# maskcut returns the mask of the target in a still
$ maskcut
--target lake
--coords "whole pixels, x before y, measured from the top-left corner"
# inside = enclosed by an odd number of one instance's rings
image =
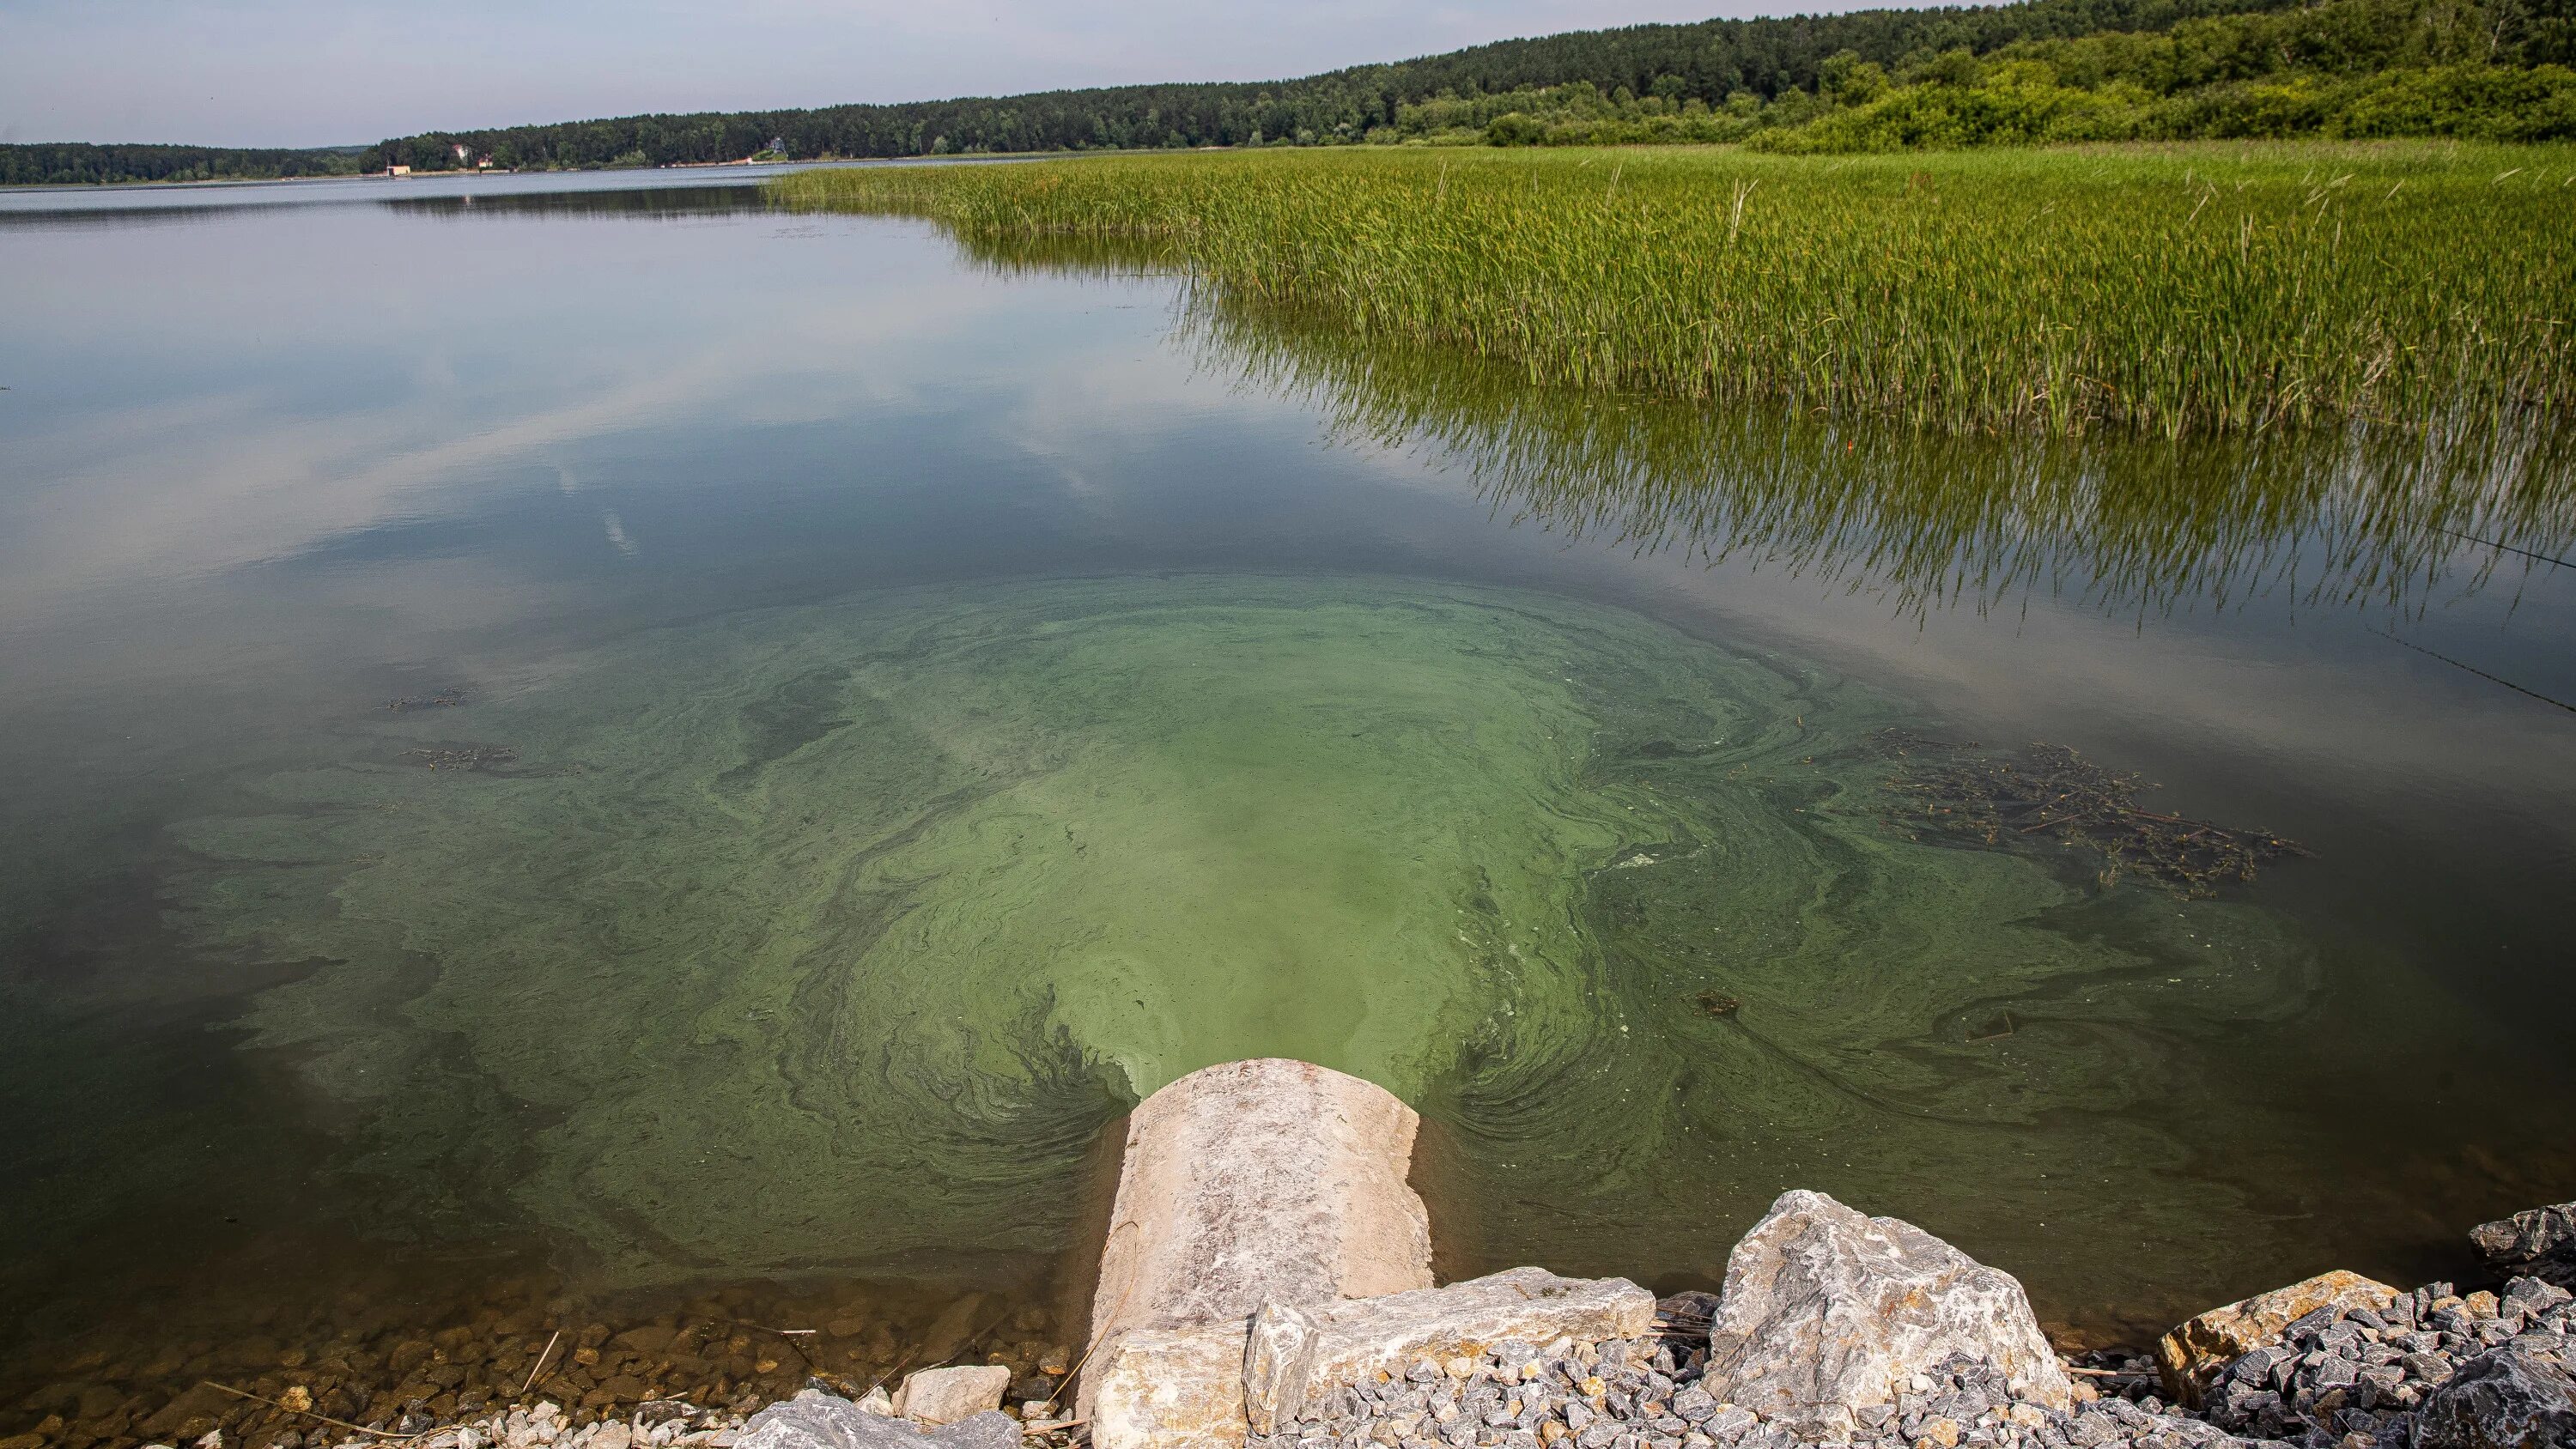
[[[2401,441],[2355,433],[2230,443],[2018,442],[1536,391],[1466,361],[1370,349],[1283,318],[1228,313],[1115,251],[967,248],[923,222],[778,214],[738,170],[0,195],[0,662],[0,1150],[11,1417],[111,1407],[362,1335],[695,1305],[851,1318],[805,1357],[866,1379],[966,1301],[1044,1341],[1059,1257],[1086,1239],[1104,1129],[1139,1095],[1211,1061],[1289,1054],[1371,1077],[1424,1110],[1418,1167],[1445,1277],[1522,1263],[1704,1287],[1774,1194],[1800,1186],[1913,1220],[2016,1274],[2068,1334],[2132,1341],[2200,1308],[2338,1266],[2409,1284],[2462,1267],[2469,1224],[2576,1192],[2568,907],[2576,863],[2576,484],[2564,438],[2536,430]]]

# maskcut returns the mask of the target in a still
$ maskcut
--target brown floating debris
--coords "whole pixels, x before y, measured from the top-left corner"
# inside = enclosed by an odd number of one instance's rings
[[[1704,990],[1695,997],[1698,1007],[1703,1014],[1713,1017],[1733,1017],[1741,1009],[1741,1002],[1733,996],[1714,990]]]
[[[469,701],[461,688],[448,688],[429,695],[400,697],[387,702],[385,708],[394,712],[406,712],[420,709],[461,707]]]
[[[1910,730],[1890,729],[1878,736],[1879,748],[1905,762],[1886,786],[1901,802],[1890,823],[1963,843],[2002,847],[2042,838],[2102,857],[2099,879],[2106,886],[2128,877],[2192,898],[2213,895],[2224,882],[2253,880],[2259,862],[2309,851],[2263,829],[2248,830],[2142,809],[2136,801],[2150,786],[2135,775],[2109,771],[2063,746],[2035,743],[2013,756],[1975,753],[1976,745],[1940,741]]]
[[[422,747],[404,751],[402,758],[421,764],[432,770],[482,769],[490,766],[510,764],[518,758],[514,748],[503,746],[470,745],[458,747]]]

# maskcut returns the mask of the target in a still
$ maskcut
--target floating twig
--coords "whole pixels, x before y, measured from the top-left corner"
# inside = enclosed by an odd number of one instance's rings
[[[2520,555],[2524,557],[2555,566],[2576,567],[2576,563],[2566,559],[2490,540],[2434,524],[2435,530],[2482,546]]]
[[[525,1398],[537,1380],[538,1374],[559,1342],[563,1331],[558,1327],[554,1332],[536,1360],[532,1365],[528,1376],[517,1397]]]
[[[2544,703],[2576,713],[2576,705],[2526,687],[2426,647],[2398,637],[2394,633],[2365,626],[2367,630],[2403,647],[2410,649]]]

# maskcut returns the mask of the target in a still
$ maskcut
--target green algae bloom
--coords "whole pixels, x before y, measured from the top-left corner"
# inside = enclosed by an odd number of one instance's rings
[[[335,737],[335,755],[245,783],[242,807],[187,824],[172,917],[204,945],[311,967],[260,1000],[249,1023],[353,1116],[357,1169],[398,1185],[426,1231],[517,1215],[590,1254],[604,1282],[942,1264],[1065,1246],[1086,1144],[1127,1102],[1200,1065],[1252,1055],[1296,1056],[1370,1077],[1427,1109],[1423,1179],[1451,1258],[1702,1272],[1781,1186],[1821,1185],[1992,1243],[2046,1200],[2040,1158],[2113,1142],[2130,1204],[2183,1198],[2179,1145],[2124,1112],[2169,1088],[2176,1011],[2258,1017],[2296,1005],[2300,955],[2252,908],[2101,889],[2032,855],[1915,841],[1886,819],[1892,701],[1824,672],[1695,640],[1635,614],[1531,593],[1399,580],[1186,576],[985,584],[745,612],[652,633],[479,689],[468,707],[385,714]],[[2008,1158],[1963,1202],[1953,1175],[2002,1142]]]

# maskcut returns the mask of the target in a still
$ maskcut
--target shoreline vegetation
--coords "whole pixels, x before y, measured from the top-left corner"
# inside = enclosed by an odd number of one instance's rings
[[[2576,19],[2559,0],[2020,0],[1988,7],[1898,9],[1571,32],[1273,82],[1167,84],[761,112],[666,114],[425,133],[363,145],[297,149],[66,143],[0,145],[0,186],[296,178],[386,171],[567,170],[798,160],[1268,147],[1739,144],[1775,151],[1850,153],[2089,141],[2431,137],[2498,142],[2576,141]]]
[[[2110,429],[2170,438],[2358,425],[2422,436],[2471,436],[2562,418],[2576,399],[2576,245],[2563,221],[2576,191],[2576,148],[2455,143],[2199,143],[1809,157],[1737,149],[1357,149],[1316,153],[1087,158],[1013,167],[824,169],[771,180],[767,194],[793,210],[925,216],[974,246],[1047,241],[1108,247],[1133,264],[1177,269],[1201,300],[1327,325],[1369,342],[1451,348],[1512,367],[1532,384],[1721,404],[1776,403],[1831,415],[1871,415],[1950,431],[2074,435]]]

